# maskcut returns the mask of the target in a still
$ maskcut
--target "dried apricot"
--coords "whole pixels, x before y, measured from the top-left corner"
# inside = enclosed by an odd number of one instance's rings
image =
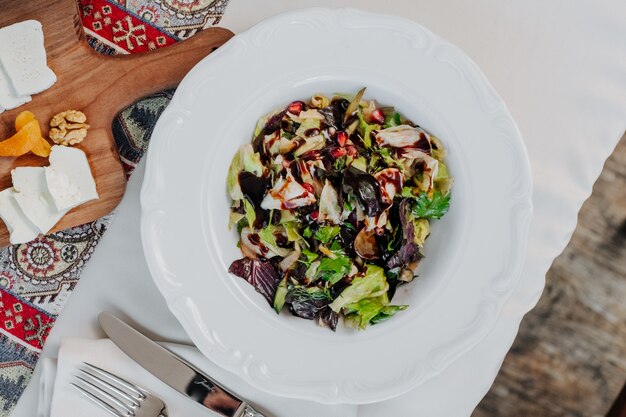
[[[30,150],[36,155],[43,157],[48,157],[50,154],[51,145],[49,143],[41,134],[40,129],[39,134],[40,138],[33,146]],[[15,121],[15,128],[17,132],[18,132],[29,123],[32,121],[36,121],[38,128],[39,126],[38,122],[35,118],[35,115],[29,111],[24,111],[19,113]],[[18,155],[6,155],[2,154],[1,156],[20,156]],[[1,144],[5,142],[0,142]]]
[[[5,140],[0,142],[0,156],[19,156],[31,151],[34,147],[40,143],[41,137],[41,133],[39,123],[34,119],[25,124],[15,135]]]
[[[37,144],[35,144],[31,150],[35,155],[42,157],[48,157],[50,154],[51,150],[51,146],[49,142],[44,138],[40,135],[40,139]]]
[[[35,119],[35,117],[33,113],[29,111],[23,111],[17,115],[15,122],[15,128],[16,132],[20,130],[27,123]]]

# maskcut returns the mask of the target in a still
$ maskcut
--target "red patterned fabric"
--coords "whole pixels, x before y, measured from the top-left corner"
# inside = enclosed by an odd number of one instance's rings
[[[90,258],[110,222],[112,215],[87,224],[38,238],[30,242],[0,249],[0,417],[8,417],[29,381],[46,339],[59,313],[78,282],[85,264]],[[77,0],[88,43],[97,51],[106,54],[124,54],[145,52],[167,46],[192,36],[200,30],[218,23],[229,0]],[[152,129],[162,111],[170,101],[173,91],[169,90],[142,100],[122,112],[113,122],[113,133],[128,178],[146,150]]]
[[[31,304],[14,296],[10,293],[0,288],[0,307],[3,311],[2,317],[0,317],[0,328],[3,333],[10,335],[37,350],[41,350],[50,330],[55,322],[56,316],[50,315]]]
[[[125,54],[142,52],[162,48],[192,36],[200,30],[218,23],[229,0],[78,0],[83,26],[90,45],[99,52],[106,54]]]
[[[90,0],[87,6],[83,6],[82,22],[87,34],[99,38],[121,53],[135,53],[148,51],[173,44],[177,42],[177,38],[151,25],[125,10],[105,0]]]

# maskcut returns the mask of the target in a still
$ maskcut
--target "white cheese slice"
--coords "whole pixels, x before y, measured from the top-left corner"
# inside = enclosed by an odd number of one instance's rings
[[[2,65],[0,65],[0,112],[18,107],[26,103],[31,101],[31,97],[28,95],[21,96],[17,96],[13,89],[9,78],[4,69]],[[0,42],[2,42],[1,38]]]
[[[16,96],[25,96],[38,93],[47,89],[55,83],[57,78],[53,71],[47,66],[46,53],[44,45],[44,38],[41,23],[35,20],[27,20],[0,29],[0,62],[7,73]]]
[[[12,170],[12,180],[15,191],[14,196],[19,206],[31,222],[38,228],[41,233],[46,234],[63,216],[68,210],[57,210],[53,200],[47,188],[45,175],[43,167],[19,167]]]
[[[56,145],[51,148],[51,153],[49,157],[50,166],[45,167],[45,175],[47,187],[57,209],[60,210],[67,210],[89,201],[99,198],[96,187],[87,158],[84,152],[77,148]]]
[[[13,244],[25,243],[30,241],[37,237],[39,233],[39,229],[28,219],[17,203],[14,197],[15,192],[13,188],[9,188],[0,192],[0,215],[10,233],[10,242]]]

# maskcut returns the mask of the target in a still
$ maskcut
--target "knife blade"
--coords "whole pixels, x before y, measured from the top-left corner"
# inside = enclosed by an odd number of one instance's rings
[[[269,417],[258,412],[248,403],[221,386],[217,382],[183,359],[150,339],[118,318],[107,312],[102,312],[99,317],[99,322],[103,330],[116,345],[132,359],[159,379],[189,398],[218,414],[225,417]]]

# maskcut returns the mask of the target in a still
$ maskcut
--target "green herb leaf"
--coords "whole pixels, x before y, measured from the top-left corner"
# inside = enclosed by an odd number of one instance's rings
[[[340,226],[324,226],[319,229],[315,234],[315,238],[319,241],[323,243],[327,243],[335,237],[340,231]]]
[[[338,241],[334,241],[329,248],[329,250],[338,256],[345,256],[345,253],[342,246]]]
[[[314,319],[318,312],[322,309],[332,300],[329,290],[325,288],[315,287],[306,288],[299,286],[294,286],[289,289],[285,299],[286,304],[288,304],[291,312],[296,316],[308,319]]]
[[[240,236],[242,231],[247,225],[247,221],[242,220],[237,223],[237,232]]]
[[[333,300],[329,290],[324,288],[316,287],[310,287],[308,288],[300,286],[293,286],[288,291],[292,297],[300,297],[316,301],[325,301]]]
[[[387,167],[399,167],[400,169],[400,165],[398,159],[395,155],[392,155],[392,149],[387,147],[382,147],[384,148],[380,148],[376,151],[380,156]]]
[[[355,231],[356,231],[356,230],[355,226],[348,222],[344,222],[343,225],[345,227],[350,230]]]
[[[429,199],[427,194],[423,192],[417,197],[415,199],[415,203],[412,208],[412,211],[415,217],[420,218],[432,218],[439,219],[448,211],[450,202],[450,192],[444,195],[439,191],[435,191],[431,200]]]
[[[290,140],[295,137],[295,134],[287,131],[285,131],[281,129],[281,136],[289,140]]]
[[[335,259],[327,258],[322,259],[316,273],[316,277],[328,282],[333,285],[342,279],[350,270],[350,259],[345,256],[339,256]]]
[[[333,168],[335,171],[339,171],[343,170],[346,166],[346,159],[348,159],[344,156],[336,159],[333,164]]]
[[[401,227],[397,226],[393,229],[393,233],[392,238],[388,241],[386,249],[386,252],[395,252],[401,246],[402,238],[402,234]]]
[[[400,114],[398,112],[394,112],[393,115],[391,115],[387,116],[384,124],[384,128],[387,128],[401,125],[402,123]]]
[[[377,129],[380,127],[378,125],[374,125],[366,124],[363,135],[363,141],[364,145],[368,148],[371,148],[372,146],[371,134],[373,130]]]
[[[300,262],[306,265],[307,269],[313,261],[318,258],[319,255],[310,251],[306,249],[302,249],[302,255],[303,255],[305,259],[303,261],[301,258]]]
[[[359,111],[358,114],[359,119],[359,123],[358,127],[362,137],[362,140],[366,148],[371,148],[372,146],[371,134],[373,130],[380,129],[380,125],[367,123],[363,117],[362,111]]]
[[[308,226],[303,230],[302,235],[302,236],[306,238],[310,238],[313,234],[313,232],[310,226]]]
[[[376,171],[376,169],[378,166],[379,161],[381,160],[381,156],[377,153],[372,153],[371,160],[370,158],[369,165],[369,171],[372,172]]]

